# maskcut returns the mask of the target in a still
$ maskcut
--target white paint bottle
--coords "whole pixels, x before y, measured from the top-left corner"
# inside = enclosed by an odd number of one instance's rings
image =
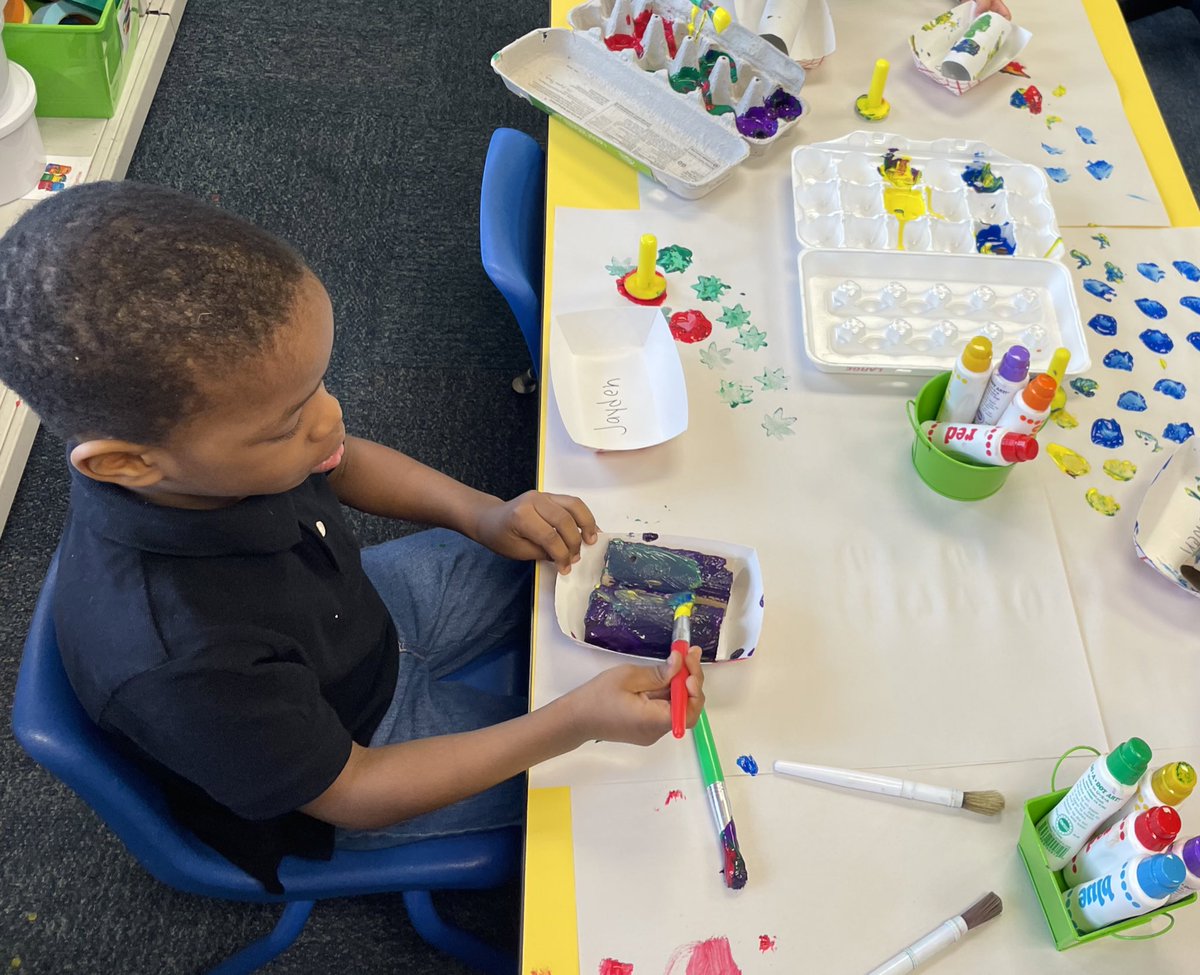
[[[1192,792],[1196,783],[1196,772],[1188,762],[1173,762],[1162,766],[1153,772],[1147,771],[1140,781],[1138,789],[1128,802],[1102,825],[1101,829],[1106,829],[1131,813],[1141,812],[1156,806],[1179,806]]]
[[[938,421],[927,421],[921,424],[922,432],[935,448],[944,453],[978,464],[990,466],[1006,466],[1035,459],[1039,451],[1038,442],[1030,436],[1009,431],[1001,427],[973,424],[942,423]]]
[[[1020,345],[1015,345],[1006,351],[1000,362],[992,372],[975,415],[973,423],[988,425],[996,424],[1016,394],[1027,383],[1030,358],[1028,349]]]
[[[1032,436],[1038,433],[1050,413],[1052,404],[1058,386],[1053,378],[1044,373],[1037,376],[1015,395],[996,423],[1014,431]]]
[[[1103,832],[1094,836],[1085,846],[1062,870],[1063,881],[1069,888],[1103,876],[1135,857],[1167,852],[1179,834],[1181,823],[1178,813],[1171,806],[1155,806],[1148,810],[1128,815]]]
[[[1123,743],[1109,754],[1094,761],[1067,793],[1037,825],[1037,833],[1042,845],[1048,867],[1055,871],[1062,869],[1085,844],[1099,823],[1123,805],[1134,792],[1152,757],[1151,749],[1142,739],[1134,737]]]
[[[976,336],[970,340],[952,369],[944,397],[936,417],[940,422],[965,423],[972,422],[981,400],[990,375],[992,358],[992,343],[986,336]]]
[[[1070,920],[1079,932],[1086,933],[1126,919],[1144,914],[1163,906],[1184,881],[1186,873],[1183,861],[1177,856],[1170,854],[1155,854],[1131,859],[1115,870],[1101,877],[1071,888],[1063,895]]]

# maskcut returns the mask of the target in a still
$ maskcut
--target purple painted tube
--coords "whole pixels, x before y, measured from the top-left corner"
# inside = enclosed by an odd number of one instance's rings
[[[975,424],[995,425],[1016,394],[1026,383],[1029,371],[1030,355],[1028,349],[1020,345],[1015,345],[1006,351],[1001,361],[993,371],[984,392],[974,418]]]
[[[642,657],[666,659],[670,652],[674,622],[674,594],[657,593],[617,587],[601,586],[592,591],[585,617],[585,642],[611,650]],[[709,662],[715,659],[724,609],[697,602],[692,611],[690,644],[701,648],[701,661]]]

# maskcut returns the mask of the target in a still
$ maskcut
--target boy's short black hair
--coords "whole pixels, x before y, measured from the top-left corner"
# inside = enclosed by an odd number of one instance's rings
[[[299,255],[284,242],[242,218],[168,188],[129,182],[96,182],[63,191],[31,208],[0,240],[0,380],[24,398],[49,428],[63,437],[109,437],[157,445],[201,404],[200,378],[266,349],[290,313],[307,266]]]

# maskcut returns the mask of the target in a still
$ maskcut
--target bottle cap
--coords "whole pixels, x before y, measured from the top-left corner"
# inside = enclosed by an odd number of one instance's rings
[[[1187,870],[1192,874],[1200,877],[1200,836],[1195,836],[1179,844],[1179,849],[1174,852],[1181,856]]]
[[[968,371],[977,373],[986,372],[991,368],[992,358],[992,342],[985,336],[976,336],[969,341],[962,354],[961,359],[963,367]]]
[[[1028,374],[1030,357],[1028,349],[1020,345],[1015,345],[1006,351],[997,369],[998,374],[1010,382],[1021,382],[1025,380]]]
[[[1194,768],[1186,762],[1175,762],[1163,766],[1154,773],[1151,779],[1152,791],[1164,805],[1176,806],[1191,794],[1196,783],[1196,774]]]
[[[1007,461],[1015,463],[1033,460],[1039,455],[1039,445],[1037,440],[1030,436],[1013,432],[1007,432],[1001,437],[1000,446],[1001,456]]]
[[[1135,785],[1144,773],[1152,757],[1152,753],[1148,745],[1141,738],[1133,737],[1120,745],[1106,757],[1106,765],[1108,770],[1119,783],[1129,786]]]
[[[1176,891],[1186,879],[1186,869],[1183,862],[1179,857],[1169,854],[1156,854],[1143,858],[1137,865],[1136,871],[1138,884],[1149,898],[1156,899],[1165,897]]]
[[[1174,842],[1181,828],[1181,819],[1176,810],[1169,806],[1156,806],[1136,815],[1133,826],[1134,834],[1143,846],[1155,852],[1162,852]]]
[[[1023,396],[1025,404],[1034,412],[1040,412],[1050,407],[1057,389],[1057,384],[1053,378],[1044,373],[1037,375],[1019,395]]]

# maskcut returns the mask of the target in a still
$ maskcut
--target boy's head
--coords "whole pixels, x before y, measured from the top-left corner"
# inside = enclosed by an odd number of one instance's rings
[[[291,247],[243,219],[166,188],[132,183],[93,183],[64,191],[29,210],[0,240],[0,379],[23,397],[53,431],[74,442],[72,461],[84,474],[138,490],[166,504],[214,506],[245,495],[288,490],[336,451],[343,435],[340,410],[322,385],[332,340],[332,314],[323,288]]]

